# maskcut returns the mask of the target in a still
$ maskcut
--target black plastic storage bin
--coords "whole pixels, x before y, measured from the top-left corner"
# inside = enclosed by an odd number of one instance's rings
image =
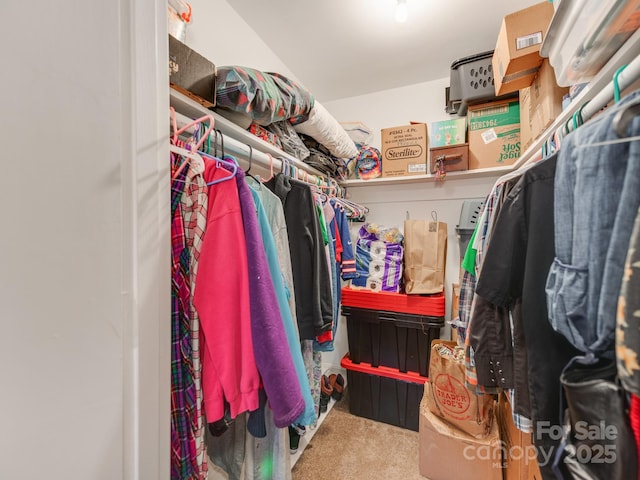
[[[341,366],[346,369],[348,390],[349,408],[351,414],[415,431],[419,431],[419,410],[424,391],[424,385],[428,379],[412,372],[404,373],[400,372],[396,369],[381,367],[376,368],[364,363],[358,364],[352,363],[348,355],[341,360]]]
[[[347,319],[347,329],[350,359],[354,363],[368,363],[374,367],[383,366],[397,369],[401,372],[412,371],[426,377],[428,373],[429,361],[432,340],[439,338],[440,330],[444,325],[444,317],[435,317],[342,306],[342,313]]]

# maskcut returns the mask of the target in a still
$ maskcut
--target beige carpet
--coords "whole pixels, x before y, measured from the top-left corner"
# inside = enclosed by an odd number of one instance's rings
[[[347,388],[343,399],[333,407],[292,470],[292,480],[426,480],[418,472],[418,433],[412,431],[349,414]]]

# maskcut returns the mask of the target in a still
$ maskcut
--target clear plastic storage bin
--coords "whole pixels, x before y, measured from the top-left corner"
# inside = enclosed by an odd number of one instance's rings
[[[556,9],[541,49],[541,55],[548,58],[555,71],[557,83],[561,86],[565,86],[590,81],[617,51],[640,26],[640,0],[562,0],[560,4],[554,5]]]

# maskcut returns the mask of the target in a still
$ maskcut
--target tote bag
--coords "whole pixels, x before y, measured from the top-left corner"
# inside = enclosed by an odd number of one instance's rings
[[[442,292],[444,288],[447,242],[447,223],[437,221],[437,215],[432,212],[433,221],[407,219],[404,223],[405,247],[404,257],[405,261],[404,275],[405,285],[405,293],[410,294],[433,294]]]

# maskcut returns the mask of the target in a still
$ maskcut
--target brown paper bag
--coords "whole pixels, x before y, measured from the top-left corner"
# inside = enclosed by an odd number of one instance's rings
[[[461,347],[457,347],[455,343],[442,340],[433,340],[431,348],[429,371],[430,395],[428,406],[433,413],[468,434],[477,438],[482,438],[490,433],[494,417],[494,405],[495,401],[493,395],[477,395],[465,387],[464,358]]]
[[[437,218],[431,221],[407,219],[404,223],[405,249],[404,256],[405,266],[404,270],[405,290],[406,294],[431,294],[443,292],[444,288],[445,267],[447,244],[447,224],[443,222],[438,222]]]

